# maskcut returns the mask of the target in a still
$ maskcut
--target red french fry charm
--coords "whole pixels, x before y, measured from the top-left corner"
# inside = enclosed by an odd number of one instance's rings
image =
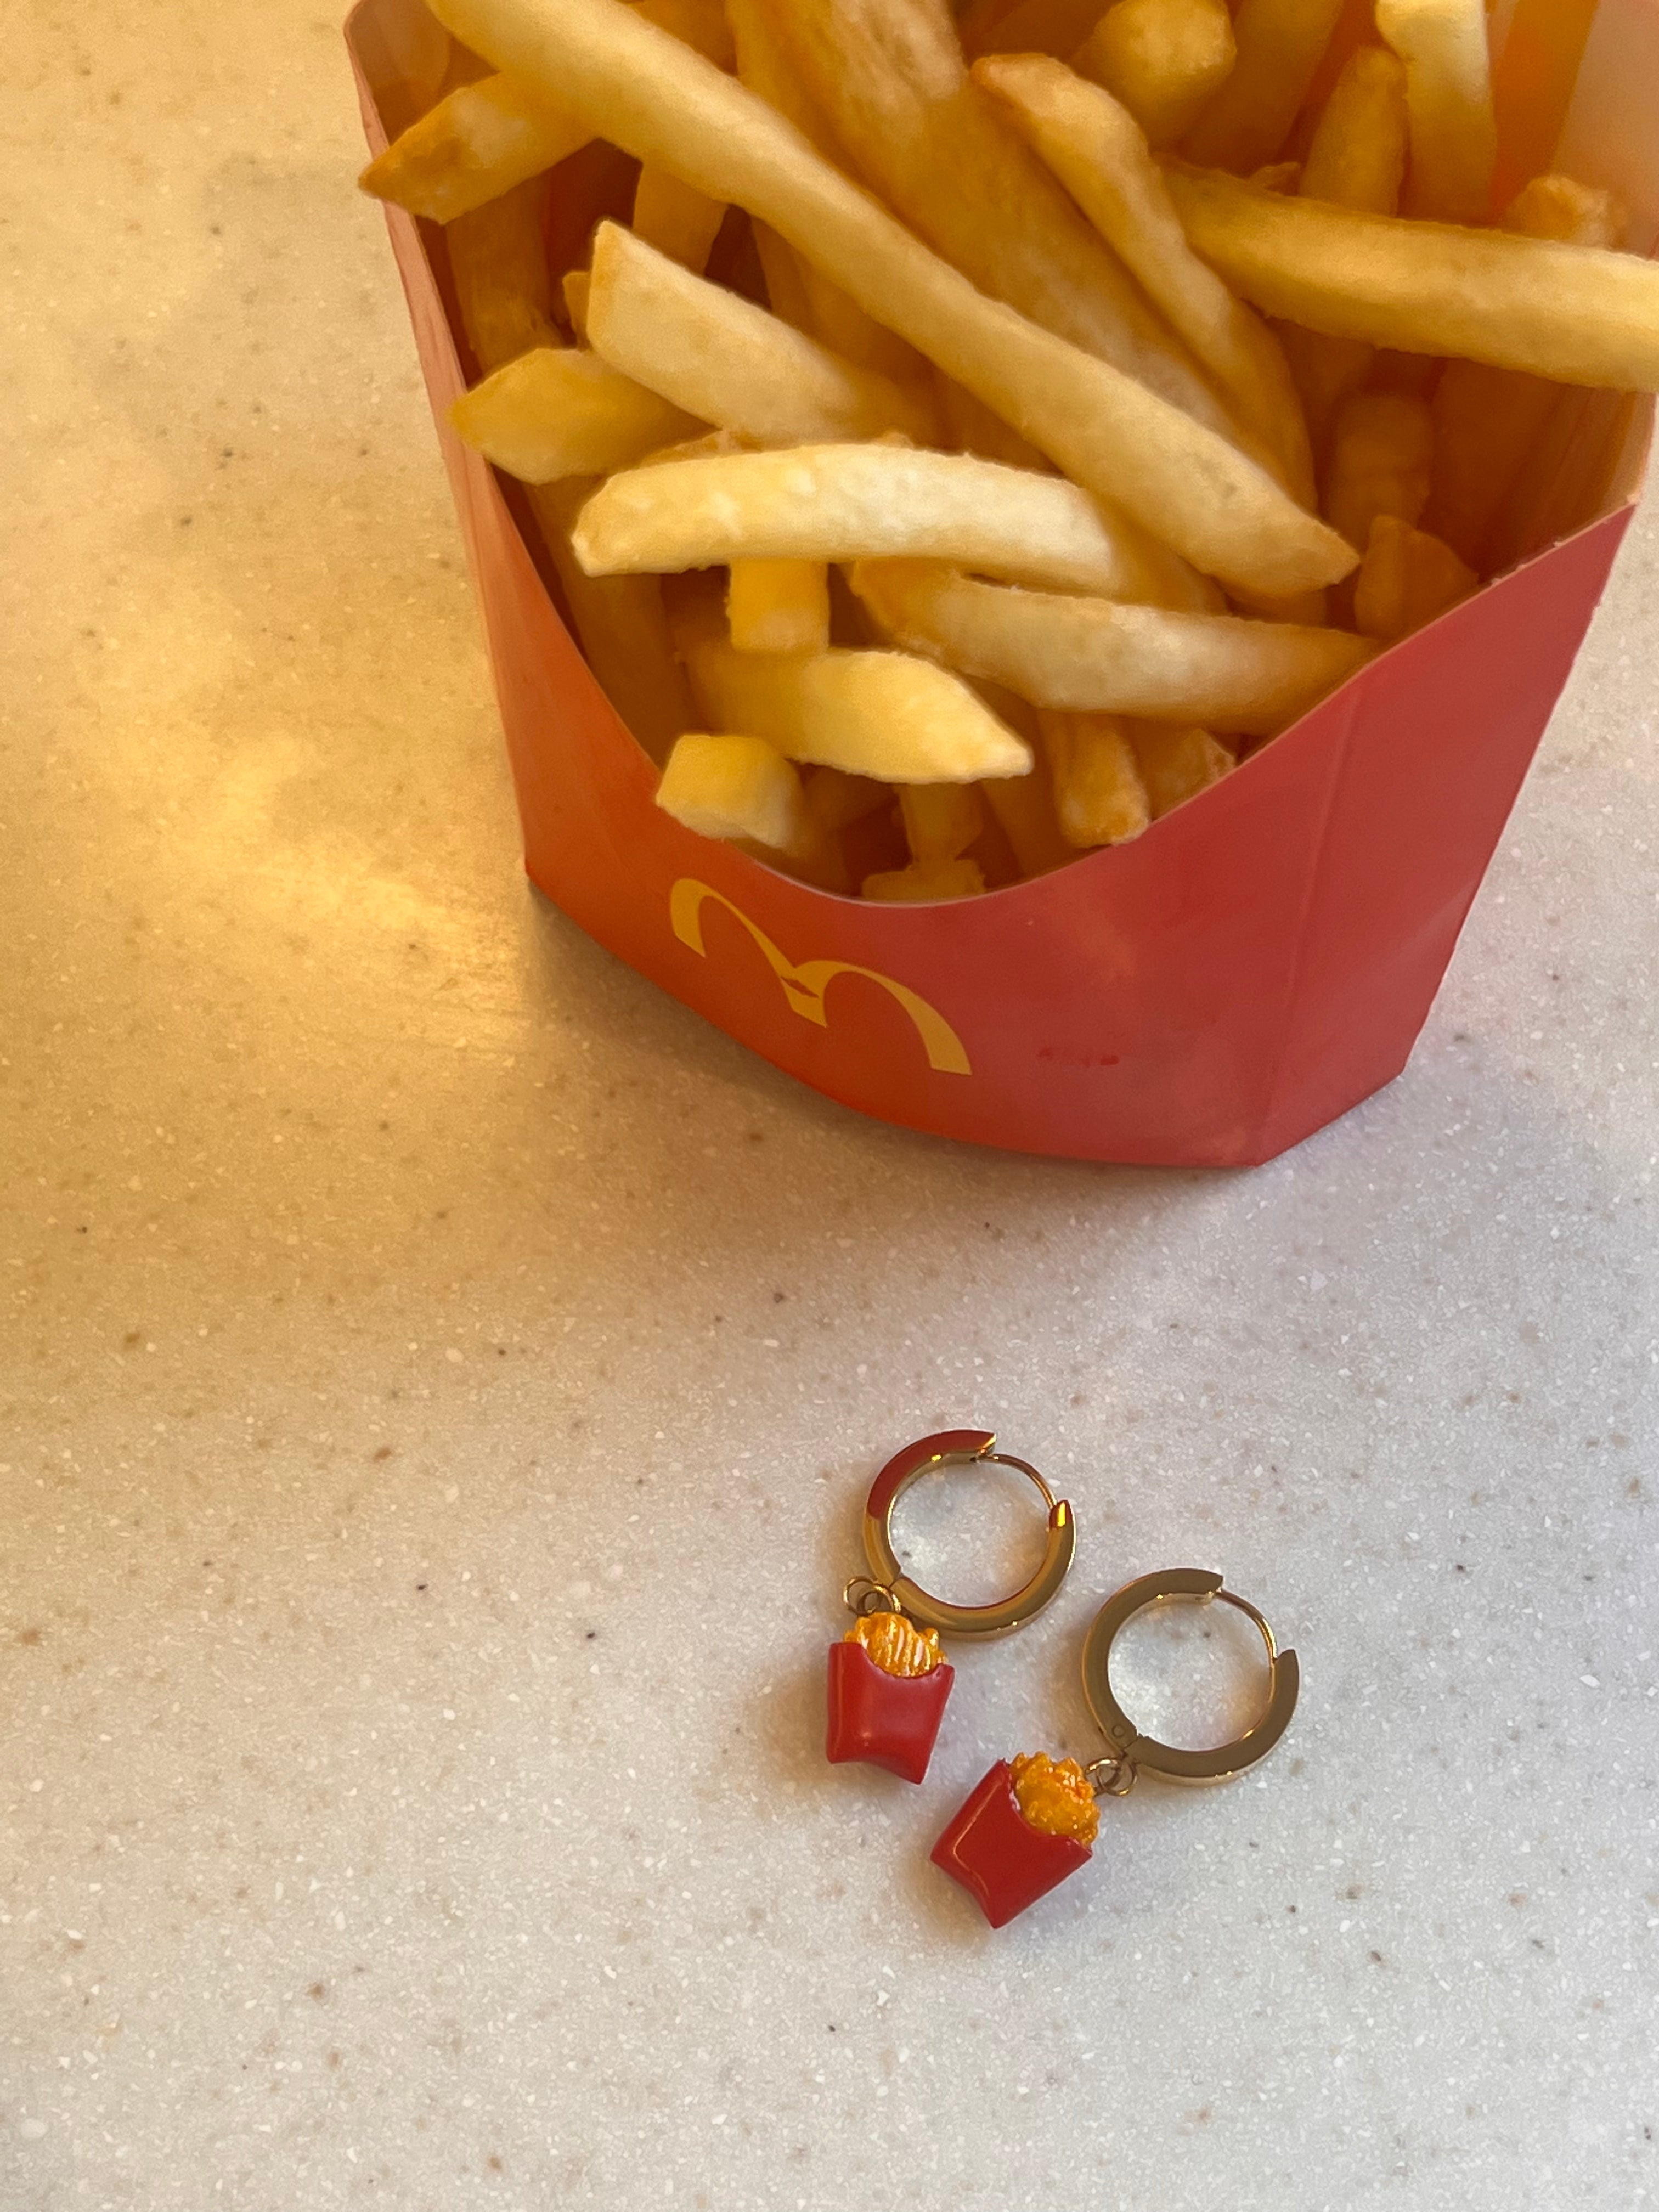
[[[1004,1925],[1091,1860],[1090,1846],[1069,1836],[1048,1832],[1031,1825],[1019,1808],[1011,1765],[1000,1760],[991,1767],[938,1840],[931,1855],[933,1862],[971,1893],[994,1929]]]
[[[833,1763],[860,1762],[877,1765],[908,1781],[919,1784],[924,1778],[954,1678],[953,1668],[943,1662],[926,1674],[906,1678],[890,1674],[874,1663],[860,1643],[844,1640],[830,1645],[829,1657],[827,1758]]]

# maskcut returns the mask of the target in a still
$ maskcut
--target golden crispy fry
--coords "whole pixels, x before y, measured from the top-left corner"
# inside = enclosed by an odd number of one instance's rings
[[[1043,455],[963,386],[939,371],[933,373],[945,447],[1024,470],[1048,472],[1051,465]]]
[[[964,782],[1027,772],[1032,757],[1027,747],[989,712],[965,684],[927,662],[899,653],[833,650],[826,654],[770,656],[740,653],[720,638],[704,636],[692,641],[685,656],[694,690],[714,721],[764,737],[787,757],[892,782]]]
[[[1152,819],[1149,802],[1123,721],[1114,714],[1042,711],[1038,717],[1050,774],[1056,815],[1062,835],[1072,847],[1085,849],[1129,842],[1142,834]]]
[[[834,834],[865,818],[877,808],[892,803],[892,787],[872,779],[825,767],[813,768],[804,780],[804,793],[808,811],[825,834]]]
[[[940,901],[981,895],[987,888],[980,865],[969,859],[963,858],[942,862],[915,863],[898,870],[875,872],[864,878],[860,894],[867,900],[887,902],[922,902]]]
[[[1271,191],[1294,192],[1299,186],[1303,165],[1298,161],[1286,161],[1265,165],[1251,173],[1249,181],[1256,189]]]
[[[1236,764],[1232,753],[1206,730],[1198,728],[1182,729],[1136,720],[1126,726],[1154,821],[1231,773]]]
[[[1309,90],[1342,10],[1343,0],[1241,0],[1233,21],[1238,57],[1231,71],[1183,140],[1183,151],[1193,162],[1245,173],[1277,159]]]
[[[874,1665],[896,1679],[914,1679],[933,1672],[944,1661],[937,1629],[920,1629],[901,1613],[884,1610],[860,1616],[842,1640],[860,1644]]]
[[[521,79],[497,74],[455,89],[410,126],[362,172],[358,182],[363,191],[433,221],[447,223],[558,164],[592,140],[592,129],[550,103]]]
[[[1082,1768],[1073,1759],[1053,1760],[1047,1753],[1018,1754],[1011,1764],[1011,1778],[1020,1811],[1030,1825],[1042,1832],[1066,1837],[1086,1845],[1093,1843],[1097,1833],[1098,1811],[1092,1788]]]
[[[984,828],[985,811],[979,787],[974,784],[901,785],[899,793],[902,817],[913,861],[924,865],[951,861],[961,858],[980,836]]]
[[[775,653],[827,651],[830,644],[830,613],[828,573],[823,563],[807,561],[735,561],[731,567],[727,593],[727,612],[732,644],[740,651]]]
[[[450,222],[445,237],[464,327],[481,372],[486,375],[532,347],[557,347],[562,340],[552,319],[550,283],[543,243],[542,220],[544,185],[533,179]]]
[[[569,477],[601,475],[631,466],[659,447],[696,434],[702,428],[696,420],[616,371],[589,351],[542,346],[520,355],[465,393],[451,409],[450,420],[462,439],[507,472],[531,483],[543,483]]]
[[[1364,46],[1351,56],[1322,110],[1299,179],[1301,195],[1366,212],[1392,216],[1398,208],[1407,162],[1407,131],[1404,69],[1395,56],[1382,47]],[[1323,451],[1334,415],[1343,401],[1366,384],[1375,362],[1375,349],[1363,340],[1329,337],[1291,325],[1282,331],[1285,349],[1304,401],[1310,431],[1317,449]]]
[[[970,580],[939,562],[861,562],[853,572],[854,584],[883,630],[895,642],[1002,686],[1039,706],[1073,712],[1109,712],[1256,734],[1275,733],[1352,674],[1371,654],[1369,644],[1344,632],[1139,606],[1011,588]]]
[[[1408,207],[1414,215],[1454,222],[1480,224],[1489,217],[1497,142],[1485,0],[1376,0],[1377,31],[1405,64],[1411,152]]]
[[[691,726],[694,718],[690,690],[670,637],[660,586],[656,577],[588,578],[570,549],[569,532],[576,514],[592,488],[592,480],[570,479],[532,489],[529,495],[583,651],[596,678],[627,726],[651,758],[662,763],[677,736]]]
[[[1425,525],[1477,568],[1481,567],[1500,507],[1528,457],[1541,440],[1561,387],[1544,380],[1455,359],[1447,364],[1434,393],[1435,481]],[[1613,247],[1622,237],[1627,217],[1613,196],[1560,176],[1546,176],[1525,186],[1502,217],[1503,228],[1521,235],[1551,238],[1579,246]]]
[[[805,853],[818,834],[804,805],[799,772],[793,763],[762,738],[738,734],[690,734],[678,738],[665,766],[655,803],[685,826],[706,836],[725,840],[750,839],[781,853]]]
[[[1299,398],[1282,353],[1267,329],[1188,248],[1162,174],[1133,117],[1108,93],[1045,57],[1002,56],[975,64],[975,79],[1006,105],[1014,120],[1230,400],[1237,414],[1274,455],[1294,495],[1310,505],[1314,494],[1311,454]]]
[[[1128,599],[1202,604],[1200,588],[1140,536],[1062,478],[1016,471],[970,456],[918,451],[899,444],[837,444],[744,453],[617,475],[596,493],[575,533],[578,553],[593,573],[679,572],[740,560],[852,561],[869,557],[927,557],[946,560],[990,574]]]
[[[611,364],[690,412],[757,441],[781,445],[829,439],[872,438],[894,429],[927,441],[934,430],[931,411],[919,398],[871,371],[856,368],[751,302],[693,275],[614,223],[604,223],[596,234],[586,323],[590,343]]]
[[[1422,355],[1457,356],[1573,383],[1627,391],[1659,389],[1659,264],[1625,254],[1507,234],[1364,215],[1315,201],[1262,193],[1224,175],[1170,170],[1168,180],[1188,238],[1200,255],[1259,307],[1319,331]]]
[[[1231,19],[1223,0],[1115,0],[1073,58],[1073,67],[1116,97],[1138,120],[1153,148],[1172,145],[1182,136],[1233,70],[1237,56]]]
[[[1267,471],[1129,379],[988,299],[812,152],[794,130],[740,86],[610,0],[435,0],[441,17],[463,41],[535,82],[556,86],[561,98],[628,151],[660,164],[764,221],[1092,491],[1121,507],[1206,574],[1263,590],[1291,592],[1334,580],[1356,564],[1352,549],[1288,498]]]
[[[1063,60],[1090,36],[1103,13],[1102,0],[1019,0],[1000,17],[987,39],[975,49],[976,55],[1042,54]]]
[[[1188,356],[1176,344],[1075,208],[966,73],[944,0],[765,0],[778,38],[860,170],[913,229],[993,298],[1006,301],[1034,322],[1097,356],[1224,434],[1228,421]]]
[[[1336,418],[1324,485],[1324,507],[1328,519],[1357,549],[1369,544],[1373,520],[1384,514],[1414,526],[1425,510],[1432,480],[1434,453],[1433,417],[1426,402],[1401,392],[1366,391],[1346,401]]]
[[[693,272],[702,272],[726,213],[724,204],[662,169],[647,164],[642,168],[636,186],[632,222],[633,232],[641,240]]]
[[[1373,523],[1369,545],[1354,585],[1355,625],[1362,634],[1389,644],[1425,625],[1478,589],[1479,579],[1450,547],[1437,538],[1385,514]]]

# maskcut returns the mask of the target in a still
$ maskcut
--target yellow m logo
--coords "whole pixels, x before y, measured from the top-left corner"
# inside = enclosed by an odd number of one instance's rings
[[[952,1027],[920,995],[889,976],[853,963],[824,958],[797,965],[787,959],[767,934],[728,898],[701,881],[684,878],[674,884],[670,900],[670,924],[678,939],[699,956],[707,957],[702,927],[702,909],[706,901],[714,900],[743,926],[781,984],[787,1005],[802,1018],[821,1028],[828,1028],[826,995],[829,984],[840,975],[860,976],[886,990],[913,1021],[930,1066],[934,1071],[966,1076],[972,1073],[969,1056]]]

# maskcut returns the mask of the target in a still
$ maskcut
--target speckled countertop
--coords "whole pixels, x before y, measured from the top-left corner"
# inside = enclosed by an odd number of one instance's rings
[[[475,617],[380,214],[349,189],[360,145],[336,18],[295,0],[126,11],[21,0],[7,23],[8,465],[0,729],[0,2211],[689,2207],[876,2212],[1626,2212],[1659,2198],[1655,1158],[1659,531],[1640,522],[1415,1060],[1397,1085],[1290,1158],[1248,1176],[1103,1171],[968,1152],[866,1124],[792,1086],[611,962],[527,892]],[[1208,1794],[1146,1790],[1108,1813],[1094,1867],[998,1938],[925,1860],[943,1818],[992,1754],[1033,1742],[1091,1751],[1074,1664],[1092,1605],[1127,1574],[1182,1559],[1222,1568],[1299,1646],[1307,1686],[1291,1741],[1259,1774]],[[923,1792],[818,1757],[822,1662],[873,1466],[920,1428],[980,1419],[1064,1480],[1084,1536],[1073,1586],[1024,1638],[966,1653],[933,1776]],[[1243,1680],[1188,1615],[1125,1655],[1150,1719],[1202,1728]],[[984,1518],[931,1501],[917,1553],[969,1586]]]

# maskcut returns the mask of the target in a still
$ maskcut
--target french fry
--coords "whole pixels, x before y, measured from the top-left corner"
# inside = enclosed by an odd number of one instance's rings
[[[1237,58],[1231,20],[1224,0],[1115,0],[1073,58],[1073,67],[1116,97],[1137,119],[1154,149],[1178,142],[1230,75]]]
[[[1424,524],[1468,563],[1482,568],[1498,512],[1531,453],[1537,447],[1559,397],[1559,386],[1547,380],[1455,359],[1447,363],[1432,398],[1436,439],[1435,483]],[[1503,227],[1521,235],[1544,237],[1586,246],[1614,247],[1622,237],[1627,217],[1611,194],[1553,174],[1534,180],[1519,194],[1501,219]]]
[[[970,783],[902,785],[898,790],[902,817],[913,861],[925,865],[961,859],[982,833],[986,814],[979,787]]]
[[[612,476],[586,508],[574,536],[578,554],[592,574],[673,573],[746,560],[853,561],[867,557],[937,558],[997,576],[1126,599],[1202,605],[1203,588],[1141,536],[1062,478],[1017,471],[974,457],[882,444],[836,444],[733,454]]]
[[[989,35],[975,47],[975,55],[1042,54],[1061,60],[1071,55],[1091,34],[1103,13],[1103,0],[1020,0],[1000,17]]]
[[[429,220],[447,224],[556,166],[592,141],[592,129],[550,102],[521,79],[497,74],[457,88],[432,107],[363,170],[358,181],[362,191]]]
[[[1154,821],[1230,774],[1236,764],[1232,753],[1207,731],[1201,728],[1178,728],[1136,720],[1125,726]]]
[[[867,817],[878,807],[892,805],[892,787],[870,778],[826,767],[811,769],[803,781],[804,799],[809,813],[825,835],[834,835]]]
[[[821,562],[786,559],[732,562],[727,589],[727,613],[732,645],[741,651],[769,653],[827,651],[830,645],[830,609],[827,568]]]
[[[532,484],[569,477],[603,475],[631,466],[656,449],[700,433],[702,424],[585,350],[542,346],[520,355],[467,392],[450,410],[450,420],[463,441],[509,474]]]
[[[746,208],[1036,445],[1079,482],[1124,510],[1206,574],[1269,592],[1292,592],[1334,581],[1358,563],[1351,548],[1291,501],[1265,469],[1134,381],[986,297],[813,152],[795,130],[743,88],[611,0],[435,0],[447,27],[493,62],[545,86],[624,150],[670,168],[715,197]]]
[[[1321,112],[1297,185],[1302,196],[1363,211],[1392,216],[1398,210],[1408,150],[1404,68],[1392,53],[1378,46],[1361,46],[1348,58]],[[1335,412],[1346,398],[1363,388],[1371,373],[1376,349],[1363,340],[1329,337],[1288,325],[1282,333],[1285,353],[1304,400],[1308,426],[1316,447],[1322,453]]]
[[[810,336],[815,334],[816,326],[801,264],[793,250],[769,226],[757,222],[751,228],[766,283],[768,298],[772,313],[795,329]]]
[[[1312,460],[1301,404],[1285,359],[1270,331],[1188,248],[1160,169],[1135,118],[1109,93],[1043,56],[1012,55],[984,59],[975,65],[974,78],[1006,106],[1019,128],[1229,399],[1237,415],[1275,455],[1292,495],[1310,505],[1314,495]]]
[[[986,890],[984,877],[976,861],[964,858],[945,861],[910,865],[900,870],[876,872],[865,878],[860,894],[867,900],[889,902],[930,902],[980,895]]]
[[[693,272],[702,273],[726,212],[725,205],[663,169],[647,164],[641,170],[635,189],[632,228],[641,240]]]
[[[933,416],[923,399],[868,370],[858,368],[758,307],[690,273],[614,223],[604,223],[595,236],[586,319],[588,342],[612,367],[654,389],[686,411],[765,443],[787,444],[823,440],[872,438],[894,429],[927,442],[933,434]]]
[[[1434,420],[1427,402],[1396,392],[1364,392],[1347,400],[1336,418],[1324,487],[1324,509],[1328,520],[1361,551],[1370,542],[1372,523],[1381,514],[1415,526],[1425,507],[1433,480]]]
[[[1050,594],[980,582],[938,562],[860,562],[853,572],[853,583],[882,629],[895,643],[1012,690],[1035,705],[1072,712],[1109,712],[1263,735],[1277,732],[1370,659],[1371,645],[1345,632],[1117,604],[1097,599]]]
[[[1051,779],[1056,816],[1063,836],[1073,848],[1086,849],[1129,842],[1142,834],[1152,819],[1149,802],[1123,721],[1114,714],[1041,711],[1038,718]]]
[[[450,222],[445,239],[463,322],[481,372],[486,375],[530,349],[559,346],[561,337],[552,319],[550,283],[543,245],[541,213],[546,189],[541,179],[535,178]]]
[[[1042,768],[1023,777],[1002,779],[981,786],[986,805],[1008,840],[1020,874],[1027,878],[1049,872],[1073,857],[1073,851],[1061,834],[1054,811],[1051,780]]]
[[[1287,192],[1295,191],[1299,186],[1303,166],[1299,161],[1285,161],[1265,165],[1251,173],[1249,181],[1256,189],[1270,191]]]
[[[992,298],[1006,301],[1032,321],[1103,359],[1224,435],[1229,422],[1191,359],[1159,324],[1111,253],[966,72],[944,0],[764,0],[780,40],[858,168],[911,228]]]
[[[1659,265],[1632,255],[1483,230],[1364,215],[1310,200],[1259,192],[1228,176],[1171,169],[1169,184],[1188,240],[1203,258],[1257,307],[1320,331],[1424,355],[1460,356],[1577,384],[1626,391],[1659,391]]]
[[[567,317],[576,337],[585,341],[588,303],[591,284],[590,272],[585,269],[574,269],[566,272],[561,279],[561,289]]]
[[[694,718],[690,689],[670,636],[660,586],[656,577],[588,578],[571,551],[569,532],[576,514],[592,488],[592,480],[568,479],[531,490],[529,495],[586,657],[598,682],[643,750],[659,763],[665,760],[676,737],[691,726]]]
[[[1407,205],[1412,213],[1432,219],[1469,224],[1481,224],[1489,217],[1497,146],[1486,0],[1376,0],[1376,30],[1405,64],[1411,155]]]
[[[944,444],[950,449],[969,453],[1020,469],[1046,473],[1052,467],[1044,456],[963,386],[938,370],[933,374]]]
[[[1183,152],[1194,163],[1246,173],[1277,159],[1310,87],[1342,10],[1343,0],[1240,0],[1233,26],[1237,53],[1235,65],[1182,141]]]
[[[1374,521],[1367,550],[1354,584],[1355,626],[1363,634],[1388,645],[1425,626],[1478,589],[1479,578],[1449,545],[1393,516],[1382,514]]]
[[[778,852],[805,856],[822,836],[805,806],[798,769],[763,739],[740,734],[685,734],[678,738],[665,764],[655,797],[657,805],[688,828],[705,836],[724,840],[750,840]]]
[[[896,653],[833,650],[826,654],[769,656],[742,653],[719,637],[702,636],[684,648],[693,689],[713,720],[763,737],[788,757],[893,783],[966,782],[1029,772],[1032,755],[961,680],[924,659]]]

